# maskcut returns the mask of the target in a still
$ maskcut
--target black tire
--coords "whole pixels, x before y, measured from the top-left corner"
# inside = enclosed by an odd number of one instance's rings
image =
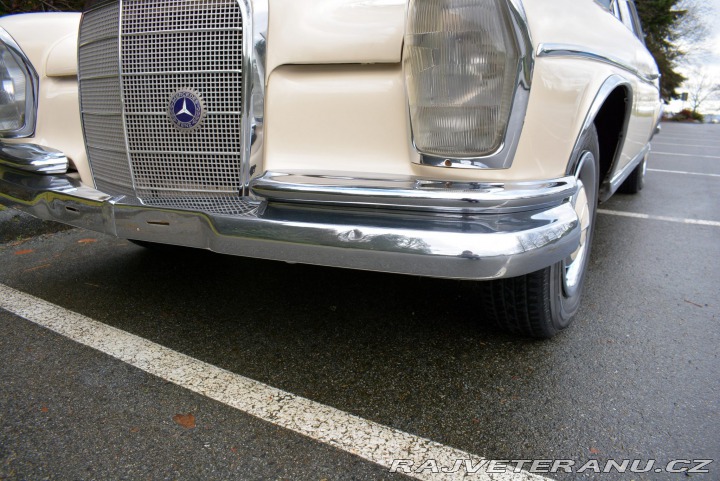
[[[580,247],[568,258],[544,269],[519,277],[495,280],[482,286],[483,300],[486,315],[490,318],[501,328],[515,334],[538,338],[551,338],[568,327],[579,308],[585,276],[588,266],[598,200],[598,172],[599,150],[597,132],[593,126],[581,139],[578,157],[573,161],[577,165],[575,173],[581,187],[573,200],[576,210],[580,210],[579,216],[583,230],[583,236]]]
[[[617,191],[624,194],[636,194],[642,190],[644,186],[647,163],[647,155],[633,170],[627,178],[621,185]]]

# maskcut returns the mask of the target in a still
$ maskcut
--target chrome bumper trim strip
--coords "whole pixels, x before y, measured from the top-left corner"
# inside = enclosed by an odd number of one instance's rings
[[[4,165],[18,169],[33,172],[45,174],[63,174],[67,172],[69,162],[66,156],[62,152],[34,144],[15,144],[0,142],[0,165]]]
[[[333,173],[268,172],[251,183],[251,193],[261,198],[286,202],[304,202],[316,204],[346,205],[394,208],[439,212],[480,213],[505,213],[531,210],[560,204],[575,193],[577,180],[572,176],[538,182],[516,182],[512,183],[490,182],[451,182],[398,176],[370,177],[366,174],[339,172]]]
[[[123,204],[123,197],[111,197],[81,184],[68,176],[42,176],[0,166],[0,204],[41,217],[125,238],[157,242],[175,243],[179,240],[185,245],[230,254],[276,260],[425,276],[475,280],[517,276],[543,268],[566,257],[578,247],[580,234],[577,217],[569,202],[543,209],[512,213],[473,215],[417,213],[413,212],[264,203],[246,215],[214,215],[203,212]]]

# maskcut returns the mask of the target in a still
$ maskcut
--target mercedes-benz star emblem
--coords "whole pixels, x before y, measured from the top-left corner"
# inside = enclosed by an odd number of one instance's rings
[[[192,89],[188,88],[182,88],[177,91],[171,96],[169,104],[168,113],[171,120],[176,127],[181,130],[191,130],[197,128],[201,123],[204,117],[204,107],[202,99],[198,93]]]

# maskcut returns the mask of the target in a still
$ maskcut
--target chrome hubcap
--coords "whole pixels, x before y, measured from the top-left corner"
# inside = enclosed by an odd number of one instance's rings
[[[589,244],[590,231],[592,212],[585,185],[579,177],[577,181],[578,188],[576,193],[572,200],[573,206],[577,216],[581,231],[579,244],[576,250],[567,257],[564,262],[564,274],[563,283],[566,296],[570,297],[575,294],[581,279]],[[586,153],[582,160],[578,169],[579,174],[585,161],[595,162],[592,153]]]

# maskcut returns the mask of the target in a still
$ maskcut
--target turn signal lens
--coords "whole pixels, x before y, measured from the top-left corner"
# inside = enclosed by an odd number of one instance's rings
[[[514,32],[510,9],[505,0],[410,0],[407,20],[403,60],[414,145],[419,152],[430,155],[460,158],[493,154],[502,147],[519,73],[520,51]]]

